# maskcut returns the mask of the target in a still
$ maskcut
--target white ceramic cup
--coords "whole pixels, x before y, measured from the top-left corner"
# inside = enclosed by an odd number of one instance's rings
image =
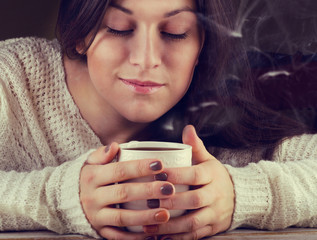
[[[118,161],[122,162],[127,161],[133,160],[148,159],[158,159],[162,161],[165,168],[187,167],[192,165],[192,150],[191,146],[185,144],[168,142],[139,141],[133,141],[128,143],[120,144],[120,150],[118,156]],[[120,207],[127,209],[141,210],[148,209],[147,204],[147,200],[138,200],[120,204]],[[154,181],[154,175],[130,180],[127,182],[145,182]],[[176,217],[182,215],[186,210],[170,210],[170,217]],[[189,189],[189,185],[175,185],[176,192],[183,192]],[[143,232],[142,226],[130,226],[127,230],[134,232]]]

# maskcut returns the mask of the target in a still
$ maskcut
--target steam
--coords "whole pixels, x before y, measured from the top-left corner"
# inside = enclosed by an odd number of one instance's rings
[[[317,0],[312,0],[242,0],[238,1],[233,1],[236,5],[237,13],[233,29],[229,29],[214,20],[215,18],[205,19],[220,29],[221,33],[230,38],[235,38],[242,42],[246,50],[256,56],[250,60],[251,67],[261,70],[259,75],[254,80],[260,82],[258,83],[283,80],[290,80],[286,83],[290,85],[299,70],[306,73],[310,71],[311,62],[316,62],[315,66],[317,66]],[[197,99],[197,104],[187,110],[193,114],[202,110],[213,111],[219,104],[215,101],[207,101],[199,102]],[[291,112],[293,117],[300,118],[304,115],[310,115],[311,113],[304,112],[309,108],[301,109],[297,109],[290,104],[290,109],[283,109],[283,111]],[[242,70],[237,66],[232,66],[230,72],[226,73],[225,79],[229,79],[235,81],[241,80],[237,71]],[[164,129],[171,131],[175,130],[172,119],[164,125]],[[291,96],[292,92],[288,89],[271,89],[279,94],[284,91],[284,95]],[[204,118],[202,122],[208,122]],[[226,123],[214,123],[221,125]],[[236,116],[229,116],[233,118]],[[317,76],[315,78],[317,82]]]
[[[282,71],[270,71],[262,75],[257,79],[261,80],[265,80],[271,77],[274,77],[282,75],[286,76],[290,76],[291,74],[291,73],[285,70],[280,70]]]

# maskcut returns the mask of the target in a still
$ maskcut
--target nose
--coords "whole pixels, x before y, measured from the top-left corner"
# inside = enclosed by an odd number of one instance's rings
[[[154,29],[150,30],[143,29],[145,30],[140,30],[136,32],[134,37],[130,46],[130,63],[133,65],[138,66],[143,70],[147,69],[156,68],[161,64],[160,44],[160,40],[156,33]]]

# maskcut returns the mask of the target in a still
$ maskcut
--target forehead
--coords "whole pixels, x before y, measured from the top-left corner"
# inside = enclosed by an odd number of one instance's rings
[[[194,0],[113,0],[110,5],[130,15],[142,16],[142,15],[146,16],[159,17],[169,17],[169,15],[173,15],[179,12],[194,12],[196,9],[196,5]]]

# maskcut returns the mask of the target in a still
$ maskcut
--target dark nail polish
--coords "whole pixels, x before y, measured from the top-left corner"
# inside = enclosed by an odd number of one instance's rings
[[[105,149],[105,153],[107,153],[109,150],[111,145],[107,145]]]
[[[166,184],[162,186],[161,189],[160,188],[162,194],[165,195],[171,195],[173,193],[173,189],[172,185],[168,184]]]
[[[162,169],[162,165],[161,162],[157,161],[156,162],[152,162],[150,165],[150,169],[154,171],[157,171]]]
[[[155,176],[155,180],[158,181],[167,181],[168,176],[167,173],[163,172],[163,173],[156,174]]]
[[[160,203],[159,199],[149,199],[148,201],[147,199],[147,204],[148,208],[152,209],[157,208],[159,208],[160,204]]]

